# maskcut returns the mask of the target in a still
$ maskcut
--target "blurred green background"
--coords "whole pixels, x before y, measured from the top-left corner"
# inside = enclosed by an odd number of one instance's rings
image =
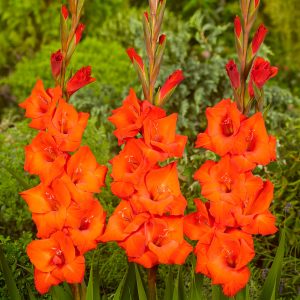
[[[27,122],[17,104],[27,97],[38,78],[42,78],[47,88],[53,85],[50,68],[50,54],[59,48],[59,16],[61,1],[41,0],[0,0],[0,215],[0,241],[25,300],[28,296],[27,286],[32,286],[31,266],[25,253],[26,244],[35,236],[35,229],[26,205],[17,193],[37,183],[37,179],[23,171],[24,154],[23,147],[30,142],[35,132],[27,127]],[[193,210],[193,198],[199,197],[199,186],[191,180],[193,173],[205,160],[212,157],[211,153],[192,149],[197,132],[204,131],[206,124],[204,113],[206,107],[214,104],[223,98],[232,96],[224,67],[229,58],[236,58],[232,22],[235,15],[239,13],[239,0],[168,0],[163,32],[167,34],[167,46],[158,84],[162,83],[171,72],[179,68],[183,69],[186,78],[167,105],[168,112],[179,112],[178,131],[189,136],[189,141],[185,155],[180,164],[182,191]],[[299,156],[300,134],[300,74],[300,0],[262,0],[256,26],[263,21],[270,31],[260,54],[270,60],[272,64],[279,67],[279,74],[267,84],[265,91],[267,105],[270,105],[267,121],[269,132],[278,137],[278,160],[267,167],[257,170],[258,174],[273,181],[276,189],[271,211],[276,215],[278,227],[286,227],[288,236],[280,291],[281,299],[293,299],[300,293],[300,278],[299,259],[300,255],[299,234],[300,163]],[[107,121],[112,109],[120,105],[131,86],[141,93],[136,75],[124,49],[133,45],[145,57],[141,17],[147,5],[147,0],[86,0],[83,18],[86,27],[82,41],[75,53],[71,67],[74,72],[84,65],[91,65],[96,82],[79,91],[70,101],[80,110],[91,112],[91,118],[83,142],[91,147],[99,161],[106,164],[119,149],[112,134],[113,128]],[[100,276],[102,292],[110,296],[115,291],[126,267],[126,260],[122,251],[112,243],[98,247],[95,263]],[[278,234],[270,237],[256,237],[257,256],[251,265],[252,275],[250,283],[251,295],[254,300],[261,287],[278,245]],[[110,214],[119,201],[106,188],[99,198]],[[0,299],[9,299],[2,275],[0,273]],[[163,290],[166,267],[159,267],[159,291]],[[185,267],[186,287],[188,290],[190,262]],[[206,288],[209,293],[209,281],[205,279]]]

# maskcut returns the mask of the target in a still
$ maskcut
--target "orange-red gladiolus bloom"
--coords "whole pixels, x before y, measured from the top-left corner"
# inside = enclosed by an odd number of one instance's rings
[[[103,209],[100,203],[95,199],[88,199],[81,202],[80,204],[73,202],[67,211],[67,217],[65,225],[68,229],[69,234],[74,244],[77,248],[81,254],[83,254],[88,251],[97,247],[97,241],[102,234],[104,229],[106,214]]]
[[[276,159],[276,142],[275,137],[269,136],[266,130],[264,121],[263,116],[260,112],[258,112],[243,122],[237,135],[233,152],[233,154],[241,156],[233,157],[233,160],[237,162],[235,165],[243,171],[247,170],[252,169],[258,164],[265,165]]]
[[[35,281],[36,289],[42,294],[46,293],[52,285],[55,285],[63,281],[70,283],[79,283],[83,281],[85,266],[85,260],[83,256],[77,254],[71,238],[67,236],[62,232],[58,231],[52,235],[49,239],[37,240],[31,242],[27,247],[27,253],[31,261],[35,268]]]
[[[66,186],[61,179],[55,179],[50,187],[42,184],[20,193],[23,199],[25,200],[29,207],[29,209],[32,213],[32,217],[36,225],[38,230],[37,235],[40,238],[47,238],[53,233],[58,230],[62,230],[64,226],[67,215],[67,210],[71,203],[71,197],[69,192]]]
[[[112,167],[112,171],[111,176],[114,180],[111,184],[111,189],[114,194],[121,198],[126,198],[133,194],[134,190],[138,187],[138,185],[143,183],[144,177],[146,173],[154,164],[150,162],[150,160],[146,158],[143,150],[146,146],[143,143],[141,139],[130,139],[125,145],[122,151],[116,156],[111,160]]]
[[[40,176],[41,181],[46,184],[50,184],[52,180],[62,174],[64,170],[65,163],[69,156],[66,152],[62,152],[58,147],[53,137],[47,132],[42,131],[33,139],[31,144],[25,147],[25,160],[24,169],[31,174],[35,174]]]
[[[213,237],[216,229],[220,231],[224,231],[226,227],[216,223],[214,217],[211,215],[209,210],[210,206],[209,202],[204,203],[199,199],[194,199],[195,204],[198,211],[189,214],[184,217],[184,231],[185,235],[192,240],[196,240],[203,244],[210,244]]]
[[[117,207],[112,215],[109,219],[107,226],[104,233],[100,238],[100,241],[104,242],[111,241],[122,241],[135,232],[139,230],[144,223],[150,218],[150,213],[144,213],[136,214],[128,201],[122,200]]]
[[[183,215],[186,205],[186,200],[181,193],[178,178],[177,167],[176,163],[172,163],[164,167],[153,169],[146,175],[145,182],[145,186],[141,186],[138,190],[136,194],[133,195],[131,199],[131,203],[135,210],[139,212],[149,212],[152,214],[162,215],[165,213],[169,213],[172,215]]]
[[[274,234],[277,230],[275,223],[275,218],[269,211],[269,207],[273,198],[273,191],[274,187],[272,183],[267,180],[262,187],[256,187],[256,193],[250,195],[244,203],[243,207],[236,208],[235,213],[235,217],[239,226],[241,227],[244,232],[251,234],[256,234],[267,235]]]
[[[202,188],[201,192],[204,197],[211,201],[210,213],[216,218],[217,222],[229,226],[233,226],[235,223],[232,213],[233,208],[240,204],[245,197],[254,194],[257,186],[262,187],[263,183],[260,177],[253,176],[251,172],[245,173],[239,173],[232,164],[230,155],[225,155],[218,163],[211,161],[206,161],[195,174],[194,178],[200,182]]]
[[[124,242],[120,242],[119,245],[125,249],[130,261],[139,263],[145,267],[150,268],[157,264],[183,264],[191,251],[192,253],[192,246],[187,243],[184,239],[183,232],[183,217],[167,216],[157,218],[152,218],[145,224],[144,228],[142,228],[134,234],[127,238]]]
[[[231,151],[236,142],[238,132],[242,122],[245,118],[237,108],[236,103],[232,103],[230,99],[226,99],[221,101],[213,107],[206,109],[206,115],[208,123],[205,133],[200,133],[197,137],[196,148],[202,147],[206,149],[210,150],[222,156]]]
[[[88,112],[87,114],[82,112],[78,113],[73,106],[69,104],[64,100],[60,98],[58,106],[48,127],[48,132],[52,135],[61,151],[75,151],[79,146],[81,142],[82,135],[87,123],[89,116]]]
[[[150,119],[157,119],[165,117],[166,114],[164,110],[160,108],[154,106],[147,101],[142,101],[138,99],[133,89],[130,89],[129,95],[127,97],[123,102],[122,106],[114,110],[113,111],[113,115],[108,118],[109,121],[115,125],[116,129],[113,134],[118,138],[119,145],[123,144],[127,140],[136,136],[140,132],[143,125],[143,120],[147,117]]]
[[[107,171],[107,167],[97,163],[96,159],[88,146],[83,146],[79,148],[79,149],[68,161],[66,168],[66,176],[63,177],[63,179],[67,184],[72,196],[74,201],[80,202],[82,198],[86,198],[85,196],[89,197],[94,193],[99,193],[101,187],[105,185],[105,179]]]
[[[198,243],[195,252],[197,256],[196,272],[200,272],[212,278],[212,284],[222,284],[223,292],[226,296],[231,297],[235,295],[239,291],[244,288],[248,281],[250,276],[250,272],[247,266],[254,256],[255,252],[254,251],[252,236],[241,231],[233,229],[234,230],[229,230],[225,233],[217,231],[214,236],[210,245]]]
[[[42,80],[38,80],[29,98],[28,98],[23,102],[18,105],[26,110],[25,116],[32,119],[29,125],[32,128],[40,130],[45,130],[49,123],[55,110],[57,102],[61,98],[62,94],[60,87],[57,87],[51,90],[45,91]]]
[[[150,147],[154,150],[158,152],[160,161],[164,160],[169,157],[182,157],[183,153],[187,140],[187,136],[177,135],[176,132],[177,114],[175,113],[163,118],[157,119],[146,118],[144,122],[144,132],[143,132],[145,144]]]

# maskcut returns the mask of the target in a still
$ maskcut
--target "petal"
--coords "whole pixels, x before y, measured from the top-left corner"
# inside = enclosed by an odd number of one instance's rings
[[[139,264],[145,267],[146,268],[151,268],[156,265],[158,264],[158,259],[156,255],[152,252],[150,251],[146,251],[142,256],[138,257],[128,257],[128,259],[130,262],[134,262]]]
[[[49,238],[50,239],[36,240],[35,240],[28,244],[27,249],[27,256],[28,254],[30,260],[35,267],[39,270],[43,272],[49,272],[56,268],[57,267],[53,264],[51,262],[57,248],[58,250],[59,248],[59,244],[55,239]]]
[[[38,292],[42,294],[44,294],[48,292],[51,286],[57,285],[62,281],[55,277],[49,272],[42,272],[35,268],[34,271],[34,278],[35,286]]]
[[[269,211],[265,212],[257,215],[249,225],[242,227],[242,230],[250,234],[254,234],[269,235],[276,233],[278,230],[275,225],[276,219]]]
[[[63,266],[62,270],[64,278],[65,281],[69,283],[80,283],[83,281],[85,270],[85,260],[83,256],[77,256],[73,261]]]

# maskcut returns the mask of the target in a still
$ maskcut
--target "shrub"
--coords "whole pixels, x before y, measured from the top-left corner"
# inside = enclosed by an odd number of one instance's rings
[[[85,88],[85,91],[99,97],[99,106],[106,102],[107,103],[111,101],[122,92],[123,87],[126,86],[127,78],[133,77],[133,71],[129,64],[125,50],[116,42],[106,43],[93,38],[87,38],[82,43],[74,57],[71,67],[74,72],[84,65],[92,65],[93,76],[98,80],[91,85]],[[16,71],[7,78],[1,81],[9,85],[13,94],[20,102],[28,96],[38,77],[42,74],[42,79],[46,87],[53,86],[53,81],[49,66],[50,58],[50,54],[60,47],[56,42],[45,46],[32,58],[23,58],[21,62],[17,64]],[[102,91],[103,89],[109,92],[105,95]]]

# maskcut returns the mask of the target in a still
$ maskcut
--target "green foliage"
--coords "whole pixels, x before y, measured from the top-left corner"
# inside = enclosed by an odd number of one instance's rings
[[[127,78],[133,77],[133,71],[130,67],[130,62],[124,49],[117,42],[106,43],[93,38],[87,38],[79,45],[71,65],[73,73],[83,66],[92,65],[93,76],[98,80],[96,82],[84,88],[85,92],[98,97],[98,105],[100,106],[104,103],[108,103],[116,98],[128,84]],[[41,78],[44,82],[45,87],[51,87],[54,83],[51,74],[49,59],[52,52],[59,47],[59,43],[53,43],[43,47],[34,57],[22,59],[16,66],[16,71],[7,78],[2,81],[9,85],[14,96],[21,102],[29,95],[37,79]],[[81,98],[81,92],[76,97]],[[103,89],[106,93],[102,93]]]
[[[298,54],[300,50],[300,35],[299,31],[300,25],[300,2],[296,0],[290,0],[286,3],[279,0],[275,0],[271,1],[264,1],[264,11],[269,18],[270,31],[273,37],[271,40],[272,42],[272,50],[276,53],[277,63],[279,63],[283,66],[285,65],[291,68],[299,70],[300,64],[300,59]],[[276,39],[274,38],[276,35]]]
[[[40,1],[24,0],[0,0],[0,9],[1,13],[0,18],[0,24],[1,28],[0,39],[1,50],[0,55],[0,74],[4,72],[10,71],[17,61],[24,55],[31,58],[35,52],[40,48],[40,46],[48,43],[52,40],[58,38],[59,34],[58,30],[59,26],[59,17],[60,5],[58,1],[48,1],[44,0]]]
[[[37,1],[27,0],[0,0],[0,27],[1,25],[0,40],[1,49],[0,58],[0,72],[5,74],[13,69],[15,65],[23,56],[27,57],[31,57],[39,50],[42,45],[47,45],[54,40],[59,40],[59,31],[60,9],[61,2],[65,3],[68,1],[57,1],[41,0]],[[86,33],[90,35],[99,28],[99,26],[106,18],[110,18],[119,10],[124,10],[127,6],[127,1],[121,0],[111,0],[109,1],[86,1],[84,8],[84,12],[83,21],[86,25]],[[59,48],[53,48],[52,53]]]

